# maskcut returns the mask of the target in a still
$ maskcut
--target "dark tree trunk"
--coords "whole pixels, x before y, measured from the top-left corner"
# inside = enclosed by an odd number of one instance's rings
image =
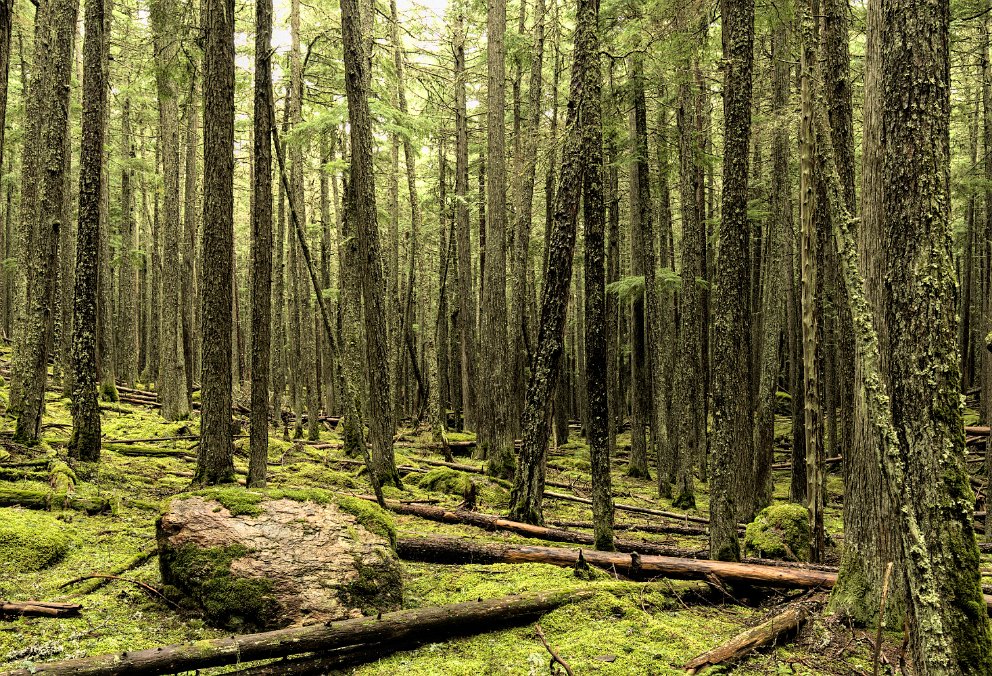
[[[56,276],[60,231],[65,226],[63,209],[66,189],[65,162],[71,65],[78,7],[76,0],[49,0],[41,3],[40,34],[36,36],[35,55],[48,54],[45,59],[36,59],[35,68],[41,71],[31,84],[39,88],[36,114],[40,116],[36,150],[39,154],[38,175],[31,177],[37,181],[37,211],[30,215],[24,226],[33,231],[26,251],[29,264],[23,340],[23,397],[18,413],[14,439],[29,443],[37,443],[40,433],[47,376],[47,366],[56,306]]]
[[[268,452],[269,374],[270,365],[271,315],[272,237],[272,163],[271,130],[274,124],[267,98],[271,80],[272,0],[256,0],[256,15],[253,151],[254,167],[253,179],[252,244],[252,328],[250,442],[248,487],[265,486]]]
[[[396,470],[392,444],[395,426],[390,398],[388,345],[385,327],[384,280],[378,233],[372,148],[372,121],[368,105],[368,61],[362,43],[357,0],[342,0],[342,23],[346,90],[351,131],[351,166],[347,205],[349,217],[354,219],[360,255],[363,299],[363,311],[367,345],[367,363],[369,378],[369,419],[373,466],[379,483],[400,485],[400,478]]]
[[[565,322],[569,299],[578,212],[585,174],[585,166],[592,152],[601,157],[601,134],[586,130],[583,125],[598,122],[598,111],[599,91],[595,84],[591,93],[587,88],[590,80],[599,77],[598,48],[598,7],[595,0],[579,0],[570,100],[566,122],[567,129],[561,169],[554,205],[554,218],[548,241],[547,271],[542,288],[539,330],[528,386],[522,429],[523,439],[511,497],[510,518],[527,523],[543,524],[542,504],[545,480],[545,464],[552,409],[552,393],[560,370],[564,344]],[[600,146],[593,151],[594,136],[598,137]],[[590,183],[598,178],[601,186],[601,176],[589,176]]]
[[[748,214],[748,154],[750,143],[754,9],[753,0],[723,0],[721,4],[724,72],[724,165],[722,209],[714,321],[713,400],[714,426],[712,446],[712,477],[710,511],[710,554],[712,559],[738,561],[740,556],[737,534],[737,520],[749,510],[751,493],[754,489],[754,467],[750,337],[751,333],[749,247],[750,225]]]
[[[102,60],[104,33],[104,5],[102,0],[88,0],[85,13],[82,139],[80,153],[79,220],[77,234],[72,351],[72,401],[73,427],[69,445],[69,455],[84,461],[99,461],[101,432],[100,415],[96,389],[96,348],[97,264],[99,253],[99,215],[103,175],[104,120],[106,112],[106,85]]]
[[[205,0],[203,20],[205,38],[204,55],[204,199],[202,251],[208,252],[203,261],[202,324],[201,442],[199,447],[195,482],[205,484],[228,483],[234,480],[231,407],[232,403],[231,345],[232,325],[233,198],[234,96],[234,0]]]
[[[115,354],[118,360],[117,372],[122,380],[130,387],[134,387],[138,377],[139,336],[138,315],[138,281],[135,263],[136,239],[136,227],[133,202],[133,171],[130,164],[125,164],[121,172],[121,251],[117,285],[117,328]],[[130,99],[125,98],[122,108],[122,120],[121,137],[122,155],[126,163],[133,162],[135,156],[131,131],[130,110]]]

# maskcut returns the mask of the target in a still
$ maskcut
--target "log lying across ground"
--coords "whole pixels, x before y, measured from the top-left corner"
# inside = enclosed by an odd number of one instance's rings
[[[12,615],[46,617],[64,617],[78,615],[83,606],[76,604],[39,601],[34,600],[22,602],[16,602],[0,600],[0,615]]]
[[[18,506],[31,509],[70,509],[92,515],[111,511],[111,504],[108,500],[101,498],[84,498],[73,495],[71,496],[66,493],[43,491],[26,488],[12,488],[2,487],[0,491],[0,507],[13,506]]]
[[[33,664],[31,668],[3,672],[0,676],[29,676],[33,674],[51,674],[81,676],[147,675],[173,673],[356,646],[406,644],[413,642],[435,642],[458,636],[469,635],[529,621],[563,605],[590,597],[593,591],[517,595],[482,601],[474,601],[437,607],[397,611],[376,617],[364,617],[337,622],[165,646],[139,651],[75,659],[58,662]]]
[[[503,530],[527,537],[557,542],[587,545],[594,545],[594,538],[592,534],[555,528],[550,528],[518,522],[496,516],[465,510],[454,510],[422,504],[407,504],[389,500],[385,505],[392,511],[399,514],[411,515],[438,522],[469,525],[488,530]],[[645,553],[672,556],[693,556],[695,552],[670,547],[646,541],[617,539],[614,544],[620,551]],[[360,496],[366,499],[373,500],[372,496]],[[708,552],[702,550],[698,553],[705,556]]]
[[[737,635],[727,642],[689,661],[685,666],[687,673],[692,675],[707,667],[732,663],[742,658],[755,649],[776,643],[779,638],[796,630],[822,603],[818,602],[800,601],[789,605],[783,610],[764,622]]]
[[[789,588],[830,588],[836,583],[837,573],[796,566],[776,566],[745,563],[735,563],[689,558],[609,552],[550,547],[509,545],[454,537],[403,537],[397,541],[397,553],[404,559],[449,564],[542,563],[566,567],[574,566],[579,560],[580,553],[587,564],[637,580],[665,577],[680,579],[709,579],[713,577],[725,582]]]
[[[613,508],[617,511],[623,511],[650,515],[683,521],[706,524],[709,524],[709,518],[682,513],[671,512],[630,505],[615,503]],[[593,500],[571,495],[545,491],[544,497],[549,498],[576,502],[591,505]]]

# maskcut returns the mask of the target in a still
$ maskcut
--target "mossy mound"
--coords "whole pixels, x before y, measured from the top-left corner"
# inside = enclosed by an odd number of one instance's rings
[[[69,550],[72,542],[64,522],[46,513],[9,508],[0,508],[0,573],[6,569],[10,572],[32,572],[41,570],[59,561]]]
[[[743,545],[745,554],[767,558],[797,561],[807,561],[810,556],[811,534],[808,508],[792,503],[787,503],[767,507],[759,513],[753,522],[747,525]]]
[[[467,474],[447,467],[440,467],[431,470],[419,478],[418,484],[422,489],[444,493],[457,496],[463,496],[473,489],[473,481]]]

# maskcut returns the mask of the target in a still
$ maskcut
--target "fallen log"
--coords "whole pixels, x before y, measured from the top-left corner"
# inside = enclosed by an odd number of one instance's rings
[[[617,511],[625,511],[634,513],[638,513],[697,523],[708,524],[710,519],[704,517],[691,515],[683,513],[670,512],[635,506],[615,503],[613,508]],[[571,501],[591,505],[593,500],[575,496],[547,491],[546,490],[543,497],[548,498]]]
[[[31,668],[6,671],[1,676],[29,676],[33,674],[88,676],[146,675],[172,673],[362,645],[438,641],[457,636],[469,635],[531,620],[563,605],[590,597],[593,591],[538,593],[401,611],[325,624],[289,628],[255,634],[239,635],[115,654],[74,659],[51,663],[34,663]]]
[[[332,651],[323,651],[318,654],[284,659],[234,671],[227,674],[238,676],[282,676],[322,674],[335,672],[344,668],[376,661],[396,652],[416,648],[424,642],[420,641],[404,644],[391,643],[354,646]]]
[[[0,600],[0,615],[36,616],[41,617],[65,617],[77,615],[83,607],[78,604],[49,602],[32,600],[23,602],[16,602]]]
[[[587,564],[639,580],[661,577],[708,580],[715,577],[723,582],[752,584],[762,586],[792,588],[830,588],[836,583],[837,573],[794,566],[776,566],[663,556],[550,547],[513,545],[452,537],[398,538],[396,552],[404,559],[447,564],[543,563],[565,567],[572,567],[578,562],[580,553]]]
[[[145,446],[133,444],[104,443],[102,446],[103,450],[111,451],[120,455],[129,456],[165,457],[184,456],[191,454],[192,449],[156,446]]]
[[[157,443],[175,441],[199,440],[199,435],[181,435],[172,437],[154,437],[135,439],[121,439],[105,440],[102,442],[105,446],[111,444],[118,445],[126,445],[144,443]]]
[[[614,523],[614,531],[636,531],[655,534],[672,534],[701,536],[709,534],[707,528],[672,524],[632,524]],[[551,522],[555,527],[568,529],[572,528],[593,529],[593,522]]]
[[[783,610],[764,622],[737,635],[727,642],[687,662],[685,666],[687,673],[693,675],[707,667],[728,664],[736,661],[758,648],[776,643],[780,637],[796,630],[812,613],[821,604],[801,601],[789,605]]]
[[[386,504],[387,508],[396,513],[410,515],[438,522],[469,525],[488,530],[501,530],[536,539],[593,546],[595,541],[592,534],[533,525],[514,521],[497,516],[465,510],[454,510],[420,504],[403,504],[387,499]],[[669,556],[691,556],[697,552],[679,549],[641,540],[615,539],[614,544],[619,551],[630,552],[634,551]],[[374,501],[373,496],[361,496],[365,499]],[[700,550],[699,554],[706,555],[706,551]]]
[[[70,509],[83,512],[89,515],[99,514],[111,511],[111,504],[108,500],[101,498],[83,498],[65,493],[56,493],[25,488],[12,488],[2,487],[0,491],[0,507],[13,506],[19,506],[31,509]]]
[[[775,463],[770,466],[774,470],[789,470],[793,467],[791,462],[787,462]],[[827,466],[839,463],[843,461],[843,456],[836,456],[824,459],[824,465]]]
[[[964,429],[966,435],[983,436],[989,436],[991,427],[987,426],[965,426]]]

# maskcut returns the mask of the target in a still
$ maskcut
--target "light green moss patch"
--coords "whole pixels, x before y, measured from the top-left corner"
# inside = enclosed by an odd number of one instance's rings
[[[422,489],[444,493],[457,496],[465,496],[473,490],[473,481],[468,474],[446,467],[437,467],[422,475],[411,480],[416,482]]]
[[[806,507],[791,503],[769,506],[761,511],[752,523],[747,524],[743,546],[746,554],[768,558],[805,561],[809,559],[811,537],[808,511]]]
[[[0,573],[8,574],[38,571],[48,567],[59,560],[68,552],[72,543],[66,523],[47,513],[9,508],[0,508]]]
[[[387,539],[393,548],[396,544],[396,526],[391,514],[373,503],[362,499],[343,496],[339,496],[335,501],[341,510],[355,517],[360,524],[369,531]]]

